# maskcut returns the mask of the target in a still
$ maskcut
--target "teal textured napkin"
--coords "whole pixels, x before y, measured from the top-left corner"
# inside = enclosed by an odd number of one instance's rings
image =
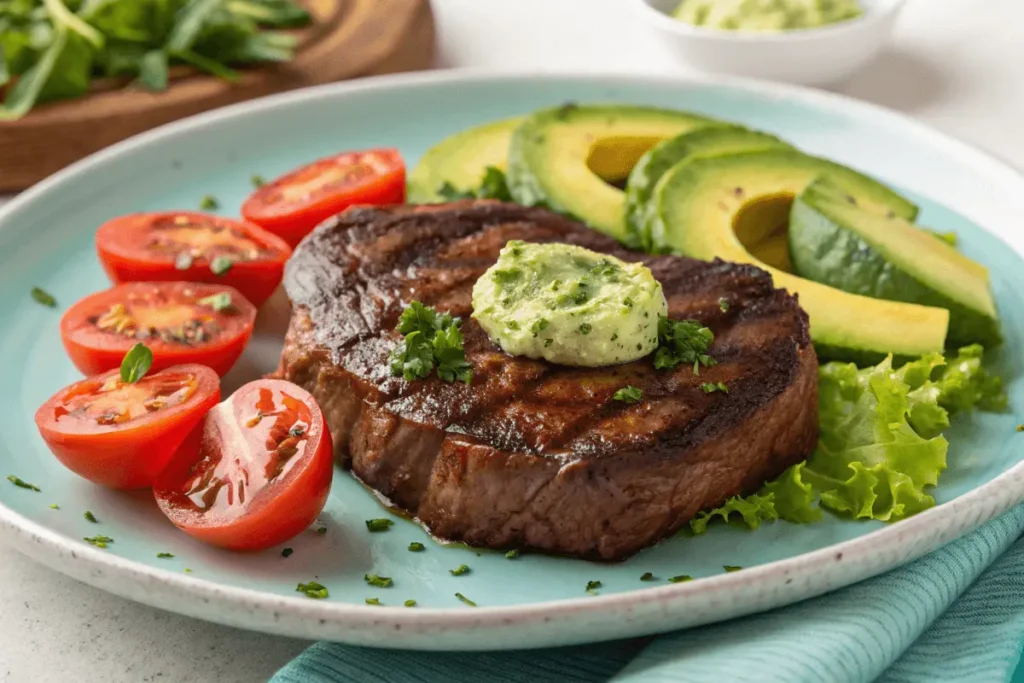
[[[763,682],[805,683],[834,682],[926,683],[945,681],[968,683],[1024,683],[1024,672],[1013,679],[1024,637],[1024,511],[1023,504],[977,530],[904,567],[844,589],[771,612],[652,638],[546,650],[478,653],[432,653],[383,650],[324,643],[314,645],[274,676],[273,683],[494,683],[501,681],[548,682],[678,683]]]

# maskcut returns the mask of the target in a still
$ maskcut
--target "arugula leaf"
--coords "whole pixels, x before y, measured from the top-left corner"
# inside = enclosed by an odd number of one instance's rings
[[[0,121],[18,119],[28,112],[36,103],[43,89],[53,72],[56,64],[68,42],[67,31],[61,30],[56,33],[52,41],[32,67],[23,73],[15,84],[9,90],[0,109]]]

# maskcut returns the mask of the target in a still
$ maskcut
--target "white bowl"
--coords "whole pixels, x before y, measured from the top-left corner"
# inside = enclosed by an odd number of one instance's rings
[[[846,79],[875,56],[888,39],[904,0],[860,0],[864,13],[861,17],[819,28],[772,33],[747,33],[698,27],[675,19],[670,15],[680,0],[631,0],[637,12],[669,51],[694,67],[708,72],[819,86],[836,84]]]

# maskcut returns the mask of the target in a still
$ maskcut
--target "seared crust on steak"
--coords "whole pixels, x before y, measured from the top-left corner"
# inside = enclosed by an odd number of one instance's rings
[[[729,496],[749,493],[810,453],[817,439],[817,360],[810,341],[807,318],[794,297],[773,287],[769,274],[752,266],[636,253],[575,222],[545,210],[495,202],[473,200],[442,205],[351,210],[323,224],[298,247],[286,270],[285,286],[294,308],[279,373],[310,391],[321,405],[333,434],[337,458],[367,484],[419,518],[436,536],[492,548],[527,548],[594,559],[620,560],[676,531],[702,509],[722,504]],[[504,354],[471,317],[471,287],[510,239],[575,244],[629,261],[643,261],[663,285],[671,317],[699,319],[716,333],[711,353],[719,363],[696,374],[691,366],[656,372],[650,358],[606,368],[574,368]],[[473,367],[472,384],[444,382],[435,375],[413,382],[391,376],[387,357],[401,339],[394,329],[401,311],[413,299],[463,318],[466,355]],[[630,405],[611,397],[626,384],[642,389],[643,401]],[[726,382],[729,392],[703,393],[703,382]]]

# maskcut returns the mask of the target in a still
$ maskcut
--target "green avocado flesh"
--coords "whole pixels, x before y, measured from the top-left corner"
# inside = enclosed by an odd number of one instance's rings
[[[691,130],[718,124],[715,120],[689,113],[645,107],[622,105],[566,105],[533,113],[514,132],[509,146],[507,178],[510,192],[516,202],[529,206],[541,205],[576,218],[597,230],[625,242],[628,238],[624,214],[625,193],[609,183],[624,181],[639,158],[658,142]]]
[[[864,210],[884,216],[891,214],[912,220],[918,211],[914,205],[878,182],[837,164],[788,149],[693,158],[673,166],[659,181],[654,192],[656,217],[652,224],[652,243],[656,249],[708,260],[717,257],[727,261],[754,263],[772,274],[775,285],[797,295],[810,320],[811,334],[820,357],[861,362],[876,362],[890,352],[899,357],[911,357],[944,350],[950,312],[942,308],[875,299],[851,293],[809,280],[768,264],[751,254],[785,232],[793,199],[818,177],[826,173],[836,179]]]
[[[628,176],[625,192],[625,219],[628,236],[626,243],[631,246],[650,249],[650,231],[647,223],[653,219],[653,208],[649,200],[659,179],[675,164],[687,158],[769,149],[792,148],[789,144],[774,136],[738,126],[724,126],[703,128],[660,142],[642,156]]]
[[[795,272],[801,276],[852,293],[882,299],[946,308],[950,313],[947,344],[959,346],[977,342],[989,346],[1001,343],[997,311],[990,289],[988,271],[985,267],[965,257],[944,241],[901,218],[875,214],[861,209],[854,198],[830,178],[823,177],[810,184],[794,201],[790,214],[789,233],[790,254]]]
[[[509,141],[515,128],[521,123],[522,118],[511,118],[490,123],[462,131],[443,140],[429,149],[409,175],[407,193],[409,203],[438,203],[446,200],[437,191],[446,182],[458,190],[473,190],[479,187],[486,168],[492,166],[504,170],[507,162]]]

